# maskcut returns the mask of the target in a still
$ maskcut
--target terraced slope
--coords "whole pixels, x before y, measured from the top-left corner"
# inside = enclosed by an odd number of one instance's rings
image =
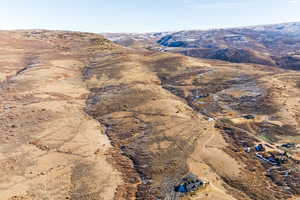
[[[24,199],[28,200],[37,199],[86,199],[90,200],[107,199],[188,199],[235,200],[296,199],[300,194],[299,164],[298,160],[300,153],[298,148],[288,150],[290,157],[287,163],[277,168],[256,157],[255,152],[245,153],[245,144],[252,148],[255,144],[262,143],[269,145],[267,151],[281,151],[277,146],[286,142],[299,142],[299,89],[300,73],[257,65],[237,64],[185,57],[180,55],[128,49],[116,45],[95,34],[53,31],[26,31],[8,32],[2,31],[0,35],[1,50],[0,71],[1,78],[0,109],[0,165],[2,178],[0,182],[0,200]],[[187,174],[194,174],[203,180],[210,181],[208,187],[191,194],[180,194],[175,192],[174,188]],[[253,114],[255,119],[243,119],[244,114]]]

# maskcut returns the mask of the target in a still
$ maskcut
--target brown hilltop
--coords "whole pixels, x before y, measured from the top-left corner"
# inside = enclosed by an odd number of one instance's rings
[[[0,31],[0,57],[0,143],[0,165],[2,178],[0,182],[0,200],[31,199],[86,199],[91,200],[108,199],[181,199],[236,200],[294,199],[300,194],[298,165],[299,149],[288,150],[292,157],[280,168],[291,173],[286,176],[278,169],[268,165],[256,157],[254,152],[246,153],[243,148],[245,144],[252,146],[258,143],[265,143],[275,151],[279,151],[278,144],[289,142],[299,142],[299,89],[300,73],[259,65],[229,63],[218,61],[192,58],[174,54],[129,49],[116,45],[97,34],[57,31],[31,30],[33,31]],[[186,175],[191,173],[209,182],[208,187],[193,194],[181,195],[175,193],[174,188]],[[255,119],[244,119],[242,115],[254,115]]]

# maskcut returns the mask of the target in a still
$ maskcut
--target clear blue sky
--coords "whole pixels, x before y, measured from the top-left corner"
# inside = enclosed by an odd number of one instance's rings
[[[0,0],[0,29],[33,29],[37,28],[48,29],[73,30],[92,32],[144,32],[185,30],[190,29],[203,29],[252,25],[278,23],[283,22],[300,21],[300,0]]]

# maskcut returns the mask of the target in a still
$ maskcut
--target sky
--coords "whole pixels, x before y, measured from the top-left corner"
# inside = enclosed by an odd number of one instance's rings
[[[0,29],[40,29],[63,30],[69,30],[100,33],[107,32],[153,32],[219,28],[235,27],[264,24],[269,24],[300,21],[300,0],[0,0]]]

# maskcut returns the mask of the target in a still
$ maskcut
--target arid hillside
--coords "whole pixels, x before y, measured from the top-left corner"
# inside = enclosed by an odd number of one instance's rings
[[[176,54],[121,47],[96,34],[58,31],[31,30],[33,31],[0,31],[0,175],[0,200],[59,200],[63,199],[80,200],[128,200],[132,199],[145,200],[161,199],[170,200],[295,200],[300,197],[300,171],[299,167],[300,151],[299,147],[300,141],[299,125],[300,119],[300,73],[269,66],[254,64],[239,64],[213,60],[199,59]]]

